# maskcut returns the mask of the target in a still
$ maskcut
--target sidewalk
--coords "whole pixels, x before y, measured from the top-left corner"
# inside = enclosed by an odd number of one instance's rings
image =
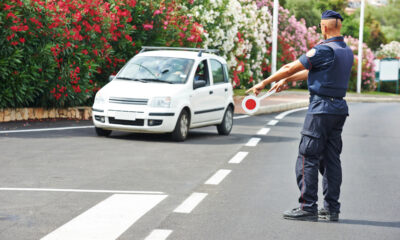
[[[269,97],[262,100],[260,109],[253,115],[266,114],[276,112],[284,111],[303,107],[307,107],[309,103],[309,93],[305,91],[285,91],[278,93],[274,94]],[[350,93],[352,94],[347,94],[346,98],[347,102],[400,102],[400,96],[385,96],[364,94],[360,94]],[[234,96],[235,108],[235,114],[247,114],[242,108],[242,101],[245,96]]]

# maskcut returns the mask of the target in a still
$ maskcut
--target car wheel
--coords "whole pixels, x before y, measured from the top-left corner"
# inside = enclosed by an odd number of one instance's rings
[[[101,128],[95,127],[96,134],[99,136],[101,136],[108,137],[112,132],[112,130],[106,130]]]
[[[187,137],[189,129],[189,123],[190,123],[189,119],[189,115],[188,111],[184,110],[183,110],[180,115],[178,119],[174,130],[172,133],[172,139],[176,141],[184,141]]]
[[[233,125],[233,108],[230,106],[229,106],[226,111],[224,115],[223,120],[221,123],[222,124],[217,125],[217,129],[219,134],[222,135],[229,135],[232,129]]]

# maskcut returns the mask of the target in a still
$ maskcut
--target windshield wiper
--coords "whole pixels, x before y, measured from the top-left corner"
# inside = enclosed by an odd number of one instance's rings
[[[156,77],[156,75],[148,68],[142,65],[143,64],[131,63],[133,64],[143,68],[144,69],[149,72],[152,76]]]
[[[154,82],[160,82],[165,83],[172,84],[174,83],[166,80],[158,79],[145,79],[143,80]]]
[[[123,77],[117,77],[117,79],[128,80],[135,81],[144,82],[142,83],[146,83],[148,82],[144,79],[133,78]]]

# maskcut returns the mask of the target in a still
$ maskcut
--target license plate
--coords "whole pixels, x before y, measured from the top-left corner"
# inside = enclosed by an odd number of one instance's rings
[[[128,120],[135,121],[136,119],[136,113],[132,112],[115,112],[115,119],[122,120]]]

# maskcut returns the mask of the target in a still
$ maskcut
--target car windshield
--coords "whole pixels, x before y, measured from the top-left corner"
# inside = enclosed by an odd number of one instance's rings
[[[127,63],[118,75],[116,79],[126,80],[130,80],[144,82],[156,82],[158,83],[181,84],[185,83],[192,67],[194,60],[189,59],[168,57],[148,56],[139,56],[135,57]]]

